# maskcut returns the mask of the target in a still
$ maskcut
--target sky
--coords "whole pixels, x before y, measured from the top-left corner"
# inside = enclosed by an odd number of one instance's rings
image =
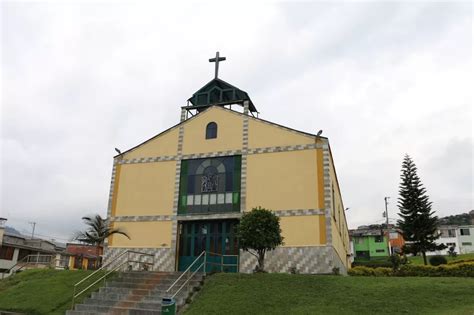
[[[82,227],[81,217],[95,213],[106,214],[114,148],[124,151],[179,122],[180,108],[192,94],[213,77],[215,66],[207,61],[218,51],[228,59],[220,65],[220,78],[248,92],[262,118],[310,133],[320,130],[329,138],[350,228],[383,221],[384,197],[390,196],[389,218],[396,219],[401,164],[405,153],[412,157],[438,217],[473,210],[473,131],[472,4],[468,2],[339,2],[278,2],[227,4],[210,2],[163,4],[151,2],[7,2],[0,3],[1,48],[0,169],[0,216],[8,218],[7,224],[26,234],[31,233],[31,222],[36,222],[35,235],[66,242]]]

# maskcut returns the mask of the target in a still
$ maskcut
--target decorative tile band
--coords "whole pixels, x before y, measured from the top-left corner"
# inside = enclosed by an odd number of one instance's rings
[[[176,216],[174,215],[157,215],[155,216],[119,216],[111,217],[110,220],[114,222],[137,222],[156,221],[167,221],[176,220]]]
[[[275,250],[267,252],[265,258],[265,270],[269,272],[290,272],[293,268],[297,273],[312,274],[327,274],[332,273],[334,267],[338,267],[341,274],[347,274],[347,270],[332,246],[309,246],[307,247],[277,247]],[[257,263],[257,258],[250,253],[240,250],[240,272],[249,273],[253,272]]]
[[[112,266],[117,266],[121,263],[123,263],[129,259],[135,261],[153,262],[153,271],[161,271],[170,272],[175,271],[174,256],[174,252],[169,248],[119,248],[109,247],[107,251],[104,254],[104,265],[113,262]],[[126,254],[121,257],[118,257],[127,250],[134,251],[140,253],[144,253],[153,255],[153,258],[135,253]],[[134,271],[141,267],[136,263],[131,263]]]
[[[329,161],[330,157],[329,147],[326,142],[323,146],[323,165],[324,187],[324,195],[325,209],[326,239],[327,245],[332,245],[332,226],[331,222],[332,218],[332,209],[333,205],[332,194],[332,185],[330,177],[330,165]]]
[[[115,182],[116,172],[116,166],[117,164],[115,158],[114,160],[112,170],[111,181],[110,185],[108,202],[107,213],[107,218],[109,218],[111,217],[112,209],[112,203],[114,191]],[[104,242],[104,251],[108,250],[107,249],[108,243],[108,238],[106,238]]]
[[[156,162],[169,161],[175,161],[181,159],[189,159],[206,158],[222,156],[241,155],[245,153],[249,155],[254,154],[285,152],[302,150],[317,149],[323,148],[322,144],[311,143],[313,144],[306,144],[283,146],[266,147],[256,148],[252,148],[248,149],[246,146],[241,150],[234,150],[220,151],[204,153],[200,153],[185,155],[176,155],[166,156],[152,157],[136,158],[128,160],[125,159],[118,162],[120,164],[152,163]]]
[[[111,217],[110,220],[114,222],[136,222],[159,221],[178,221],[201,220],[226,219],[230,219],[239,218],[243,215],[241,212],[230,212],[226,213],[202,214],[174,215],[167,215],[145,216],[119,216]],[[325,209],[292,209],[290,210],[276,210],[272,211],[279,217],[294,216],[300,216],[321,215],[325,214]]]

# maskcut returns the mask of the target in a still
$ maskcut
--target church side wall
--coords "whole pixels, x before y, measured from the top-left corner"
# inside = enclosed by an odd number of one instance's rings
[[[332,244],[338,257],[346,269],[350,268],[350,258],[346,255],[350,253],[350,247],[347,222],[345,216],[342,198],[332,157],[329,147],[328,148],[328,155],[324,162],[329,169],[329,185],[331,196],[331,206],[330,210],[331,216],[331,236]]]

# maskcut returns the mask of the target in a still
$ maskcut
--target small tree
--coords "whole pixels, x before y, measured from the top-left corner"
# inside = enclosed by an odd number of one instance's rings
[[[244,213],[240,221],[237,231],[237,235],[239,239],[239,244],[242,249],[248,252],[256,257],[258,262],[255,272],[264,272],[264,265],[265,253],[270,250],[274,250],[279,245],[283,244],[283,238],[281,235],[281,230],[278,217],[269,210],[259,207],[257,208],[253,208],[250,212]]]
[[[108,220],[103,218],[99,215],[94,215],[96,216],[84,217],[82,219],[85,224],[89,226],[87,230],[80,232],[75,235],[74,239],[82,242],[96,246],[96,254],[99,261],[99,265],[101,264],[100,257],[99,249],[104,245],[105,239],[114,234],[120,234],[125,236],[129,239],[131,238],[124,232],[119,229],[112,228]]]
[[[426,190],[423,186],[420,179],[417,174],[417,169],[411,158],[406,154],[402,166],[401,182],[399,188],[398,206],[400,211],[399,216],[402,218],[397,222],[407,243],[402,250],[406,253],[422,254],[425,266],[427,265],[426,252],[444,249],[446,246],[442,244],[436,244],[435,240],[441,236],[437,232],[438,222],[438,218],[431,209],[432,204],[426,194]]]

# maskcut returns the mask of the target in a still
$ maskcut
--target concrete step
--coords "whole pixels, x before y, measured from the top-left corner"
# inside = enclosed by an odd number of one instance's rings
[[[104,313],[118,315],[161,315],[161,307],[158,309],[143,309],[136,307],[131,308],[123,307],[115,307],[95,305],[79,304],[75,307],[75,311],[84,311],[94,313]]]
[[[107,306],[114,307],[131,308],[150,309],[152,310],[161,309],[161,300],[151,301],[134,301],[125,299],[121,300],[98,299],[92,298],[86,298],[82,304],[92,305]]]
[[[66,313],[66,315],[105,315],[108,313],[96,312],[83,311],[73,310],[67,310]]]
[[[176,281],[161,281],[154,283],[145,283],[145,284],[137,282],[111,281],[107,282],[105,287],[125,288],[136,289],[152,290],[156,288],[168,288]],[[187,282],[192,286],[199,285],[202,280],[194,280],[194,279]],[[178,287],[185,283],[186,280],[182,279],[176,283],[174,287]]]

